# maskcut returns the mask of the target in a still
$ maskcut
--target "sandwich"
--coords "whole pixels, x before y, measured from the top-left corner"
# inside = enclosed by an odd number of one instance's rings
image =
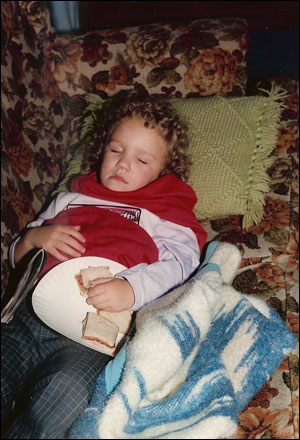
[[[102,310],[97,310],[97,314],[102,317],[118,326],[119,330],[119,333],[126,334],[128,333],[131,323],[132,315],[130,311],[128,310],[123,311],[119,312],[110,312]]]
[[[83,296],[87,296],[88,291],[91,286],[90,286],[89,282],[94,280],[98,278],[113,278],[113,274],[110,271],[108,266],[100,266],[92,267],[94,266],[90,266],[88,267],[80,270],[80,272],[75,275],[75,278],[79,287],[80,293]]]
[[[94,341],[104,348],[104,352],[107,352],[107,349],[114,349],[116,345],[116,341],[119,331],[119,327],[114,323],[108,320],[96,313],[92,312],[87,312],[86,317],[83,321],[82,334],[82,339],[87,340]]]
[[[128,310],[117,312],[109,312],[102,310],[97,310],[94,312],[87,312],[85,318],[82,322],[82,334],[81,338],[84,340],[92,341],[97,344],[99,351],[107,354],[113,356],[115,352],[128,332],[130,328],[132,319],[132,313]],[[75,276],[80,292],[81,296],[87,296],[90,286],[88,282],[97,278],[113,278],[113,275],[107,266],[101,266],[93,267],[89,266],[89,267],[82,269]]]

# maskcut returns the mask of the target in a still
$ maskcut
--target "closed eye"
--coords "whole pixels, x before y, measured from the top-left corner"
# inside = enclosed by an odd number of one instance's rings
[[[122,148],[120,144],[118,144],[120,143],[112,140],[108,143],[107,148],[108,150],[114,153],[118,153],[122,152]]]
[[[142,159],[138,159],[139,162],[145,165],[149,163],[148,162]]]

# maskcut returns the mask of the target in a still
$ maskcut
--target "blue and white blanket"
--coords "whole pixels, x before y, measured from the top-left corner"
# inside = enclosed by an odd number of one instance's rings
[[[68,439],[157,439],[161,438],[184,439],[210,439],[225,438],[235,435],[239,414],[296,344],[296,340],[278,314],[263,301],[252,296],[246,296],[236,291],[231,284],[240,262],[240,253],[235,246],[224,243],[213,242],[208,247],[205,260],[192,280],[139,311],[136,318],[136,332],[119,353],[102,372],[96,383],[89,406],[73,426]]]

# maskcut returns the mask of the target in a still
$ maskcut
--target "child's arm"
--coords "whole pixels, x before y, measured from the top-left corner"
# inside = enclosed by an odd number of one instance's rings
[[[50,226],[41,226],[28,229],[16,244],[14,251],[14,264],[18,263],[26,253],[35,248],[43,248],[53,256],[59,260],[64,261],[68,259],[62,252],[73,257],[78,257],[86,251],[82,243],[84,243],[85,239],[79,231],[81,226],[78,226],[48,225]]]
[[[89,290],[87,302],[97,308],[109,311],[119,311],[127,309],[138,310],[143,306],[164,294],[173,288],[184,282],[199,264],[200,252],[195,234],[188,228],[168,222],[159,222],[156,227],[152,232],[152,236],[156,244],[159,251],[159,261],[150,264],[142,263],[121,272],[113,279],[98,279],[90,283],[94,287]],[[116,283],[117,280],[123,283]]]

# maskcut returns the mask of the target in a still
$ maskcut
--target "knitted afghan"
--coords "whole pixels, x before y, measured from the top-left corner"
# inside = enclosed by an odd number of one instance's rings
[[[90,405],[73,426],[68,438],[79,439],[156,439],[160,438],[185,439],[200,438],[213,439],[233,436],[237,427],[238,415],[268,379],[295,345],[296,340],[278,314],[260,299],[237,292],[230,284],[240,263],[239,249],[230,244],[213,242],[208,247],[205,260],[192,280],[145,307],[137,313],[135,334],[100,375],[95,385]]]

